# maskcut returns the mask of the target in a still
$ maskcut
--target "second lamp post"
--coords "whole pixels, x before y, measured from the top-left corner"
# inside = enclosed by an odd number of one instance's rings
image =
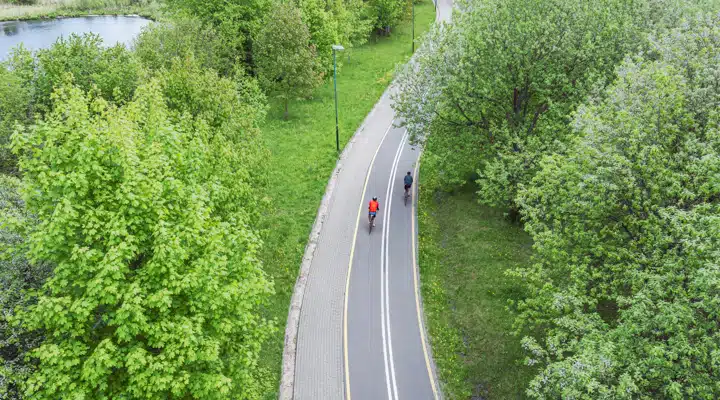
[[[339,128],[338,109],[337,86],[337,76],[336,55],[336,51],[343,51],[344,47],[341,45],[332,45],[333,55],[333,60],[334,72],[333,76],[334,84],[335,109],[336,123],[336,147],[338,152],[340,151],[339,142]]]

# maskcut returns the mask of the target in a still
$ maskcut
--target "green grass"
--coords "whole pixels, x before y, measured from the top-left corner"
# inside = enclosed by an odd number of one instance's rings
[[[158,20],[161,14],[161,4],[159,0],[143,0],[139,1],[129,0],[39,0],[33,5],[22,5],[12,4],[4,0],[0,0],[0,21],[17,20],[43,19],[61,17],[74,17],[90,15],[138,15]]]
[[[519,363],[523,356],[518,337],[511,335],[513,316],[506,308],[509,299],[516,299],[521,293],[521,288],[503,273],[508,269],[527,263],[531,254],[531,239],[520,227],[507,222],[501,211],[477,205],[472,189],[464,189],[455,195],[435,195],[423,191],[421,186],[419,223],[420,235],[419,262],[425,313],[429,329],[433,353],[446,399],[522,399],[533,371]]]
[[[289,303],[305,247],[317,210],[336,161],[334,101],[332,79],[317,90],[312,100],[292,102],[289,107],[290,116],[288,121],[282,120],[283,108],[281,102],[271,101],[271,109],[263,132],[272,154],[270,170],[271,196],[275,211],[265,217],[265,227],[268,231],[262,256],[266,271],[274,278],[276,292],[267,309],[268,316],[278,321],[278,331],[264,347],[261,365],[272,373],[274,388],[278,388],[285,327]],[[390,37],[371,38],[368,44],[341,54],[344,64],[338,74],[338,89],[341,147],[347,142],[377,101],[391,80],[397,64],[408,59],[411,52],[411,29],[408,21],[394,31]],[[427,31],[435,17],[433,4],[427,1],[416,6],[416,38]],[[277,393],[268,393],[268,398],[277,398]]]

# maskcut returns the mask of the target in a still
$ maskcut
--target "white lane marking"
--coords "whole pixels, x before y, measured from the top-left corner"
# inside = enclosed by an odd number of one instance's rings
[[[384,134],[379,145],[376,149],[369,165],[364,184],[360,200],[357,219],[352,241],[345,291],[344,307],[343,338],[344,355],[346,400],[351,400],[349,369],[348,346],[348,299],[351,275],[357,236],[359,226],[365,201],[365,197],[370,175],[377,155],[394,123],[393,119]]]
[[[391,400],[399,398],[395,374],[390,317],[389,286],[389,246],[390,214],[392,207],[393,192],[398,164],[407,135],[407,131],[405,131],[397,150],[394,158],[388,180],[386,192],[386,210],[383,214],[383,231],[381,245],[381,301],[382,305],[381,312],[383,335],[384,354],[387,369],[388,360],[389,358],[390,372],[389,377],[392,383],[392,391],[389,390],[388,377],[386,372],[386,384],[388,384],[389,398]]]

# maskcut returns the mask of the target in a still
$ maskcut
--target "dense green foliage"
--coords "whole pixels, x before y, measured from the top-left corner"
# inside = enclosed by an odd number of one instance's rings
[[[13,76],[20,79],[23,88],[30,91],[30,112],[43,114],[50,109],[51,95],[57,85],[65,80],[67,74],[72,74],[75,84],[85,91],[92,91],[112,102],[124,102],[132,98],[141,73],[140,65],[128,50],[123,46],[103,47],[101,38],[94,34],[79,35],[72,34],[67,38],[60,37],[54,45],[47,49],[38,50],[34,55],[29,51],[21,47],[15,50],[13,55],[8,62],[7,68],[13,71]]]
[[[165,23],[159,23],[148,25],[133,42],[133,49],[135,54],[145,67],[155,70],[163,68],[169,68],[176,58],[181,58],[193,57],[202,67],[212,69],[226,75],[233,71],[234,65],[227,53],[229,47],[225,44],[224,39],[213,27],[203,24],[197,19],[184,19],[173,20]]]
[[[102,47],[100,37],[92,34],[83,36],[71,35],[66,39],[60,38],[51,48],[39,50],[35,55],[21,46],[15,49],[0,68],[0,102],[4,105],[0,110],[0,173],[16,174],[16,161],[8,149],[9,140],[16,123],[25,124],[30,123],[36,114],[46,113],[50,105],[50,96],[55,86],[64,80],[67,73],[72,74],[77,85],[86,91],[92,90],[106,99],[117,102],[124,102],[132,97],[140,75],[140,65],[127,49],[122,46]]]
[[[568,126],[570,115],[595,88],[611,78],[615,68],[625,55],[643,47],[645,35],[656,26],[672,25],[684,12],[677,2],[660,0],[603,0],[599,2],[556,0],[470,0],[460,4],[462,12],[457,14],[451,26],[437,29],[430,38],[431,43],[419,52],[417,61],[403,72],[397,110],[416,139],[421,141],[428,132],[426,162],[439,164],[434,169],[441,174],[435,183],[440,187],[452,187],[472,178],[477,180],[482,203],[517,211],[515,197],[520,186],[528,183],[537,171],[539,162],[544,155],[565,151],[575,134]]]
[[[30,111],[29,107],[31,93],[28,87],[24,84],[24,80],[19,74],[10,72],[5,68],[0,67],[0,104],[3,104],[0,108],[0,174],[16,174],[16,159],[11,153],[9,147],[10,137],[14,129],[16,123],[24,123],[28,121]]]
[[[216,30],[223,38],[224,44],[227,48],[223,52],[223,56],[228,58],[230,62],[241,61],[251,65],[253,56],[253,40],[262,27],[265,18],[273,7],[273,2],[269,0],[165,0],[168,12],[184,17],[196,18]]]
[[[408,15],[409,7],[413,4],[405,0],[370,0],[369,4],[375,15],[375,28],[382,29],[385,34],[389,34],[391,27],[395,26]]]
[[[239,145],[253,137],[226,125],[215,129],[210,122],[184,113],[175,115],[165,106],[159,81],[144,84],[131,104],[117,108],[98,98],[86,97],[78,87],[65,86],[54,94],[54,110],[41,121],[14,136],[13,148],[19,155],[28,210],[36,214],[39,222],[28,237],[30,259],[51,261],[56,266],[37,303],[19,316],[28,330],[44,330],[46,340],[30,354],[39,364],[24,386],[30,397],[46,399],[83,397],[206,398],[256,398],[261,390],[252,373],[262,341],[272,327],[255,313],[259,302],[272,291],[256,257],[260,242],[250,226],[257,201],[248,189],[247,167],[233,163]]]
[[[256,367],[262,343],[275,329],[259,310],[272,291],[271,282],[262,270],[258,255],[262,243],[256,227],[263,208],[268,155],[258,129],[266,111],[266,100],[256,81],[233,66],[230,77],[220,77],[212,67],[213,55],[180,35],[164,38],[166,60],[118,46],[105,49],[97,36],[72,36],[34,54],[19,48],[2,68],[3,100],[12,100],[12,107],[3,107],[2,139],[7,142],[12,132],[14,158],[4,157],[3,173],[21,174],[21,180],[0,174],[0,377],[0,388],[12,398],[258,398],[268,390],[264,371]],[[154,31],[147,33],[138,48],[147,49],[160,36]]]
[[[9,58],[0,68],[0,102],[4,105],[0,110],[0,173],[16,174],[16,160],[9,150],[9,140],[16,124],[29,124],[37,114],[43,114],[49,110],[51,94],[56,86],[66,78],[66,74],[72,74],[77,85],[86,91],[92,91],[109,100],[116,102],[124,102],[131,98],[138,83],[141,72],[140,65],[127,49],[120,45],[107,48],[102,46],[99,36],[90,34],[82,36],[70,35],[67,39],[61,38],[50,48],[37,51],[34,55],[22,46],[14,49]]]
[[[21,389],[19,383],[25,381],[32,370],[32,365],[24,356],[39,344],[43,336],[27,332],[23,327],[9,323],[18,308],[26,307],[34,303],[33,292],[40,289],[52,271],[51,264],[44,262],[30,262],[25,255],[27,249],[26,228],[37,224],[37,219],[27,212],[19,192],[20,182],[17,178],[0,174],[0,248],[0,362],[0,391],[3,399],[13,399],[20,398]]]
[[[377,19],[371,7],[361,0],[296,0],[288,2],[275,2],[268,0],[238,1],[228,1],[168,0],[169,9],[183,16],[199,19],[205,26],[213,28],[222,37],[223,47],[218,53],[228,64],[240,60],[250,69],[254,69],[258,50],[256,42],[263,35],[266,25],[274,21],[279,8],[287,7],[288,3],[296,5],[301,11],[302,21],[307,27],[310,33],[310,42],[314,48],[321,72],[326,74],[332,70],[331,45],[340,43],[348,47],[356,46],[365,43]],[[399,21],[394,19],[393,24]]]
[[[541,171],[520,197],[529,231],[535,240],[536,262],[514,274],[525,281],[533,295],[519,304],[519,325],[543,329],[545,338],[526,337],[522,343],[531,353],[527,361],[544,367],[527,392],[537,398],[629,399],[634,398],[709,399],[720,398],[720,265],[720,86],[720,14],[691,21],[665,35],[651,39],[652,47],[646,56],[626,61],[619,69],[617,79],[602,97],[579,109],[572,127],[584,137],[566,154],[545,158]]]
[[[320,83],[319,65],[318,60],[315,56],[315,47],[310,45],[310,33],[307,26],[303,21],[301,11],[293,3],[289,2],[276,6],[267,23],[260,32],[255,48],[255,55],[259,77],[267,90],[278,95],[283,100],[285,107],[285,119],[288,115],[288,104],[291,99],[309,96]]]

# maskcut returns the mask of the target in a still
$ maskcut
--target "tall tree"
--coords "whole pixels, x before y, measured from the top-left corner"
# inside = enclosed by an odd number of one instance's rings
[[[720,274],[720,66],[720,16],[716,13],[691,21],[662,37],[650,39],[652,46],[646,56],[625,62],[618,71],[617,79],[604,95],[579,109],[572,127],[583,137],[565,156],[557,155],[546,158],[539,173],[519,196],[528,229],[535,242],[535,263],[512,274],[527,283],[531,296],[519,303],[518,326],[545,334],[525,338],[523,344],[529,353],[527,363],[541,367],[527,394],[535,398],[618,399],[712,399],[720,397]]]
[[[223,38],[225,45],[221,56],[231,63],[237,60],[244,62],[249,68],[253,63],[253,42],[270,10],[274,7],[273,2],[269,0],[167,0],[165,4],[168,11],[186,17],[199,19],[204,23],[215,29]]]
[[[284,101],[285,110],[284,117],[288,119],[288,104],[291,99],[310,95],[313,89],[317,87],[321,81],[319,70],[320,66],[316,57],[316,51],[310,44],[310,32],[302,19],[301,12],[291,1],[276,6],[268,21],[259,34],[255,48],[258,73],[262,83],[269,91],[275,94]]]
[[[409,3],[405,0],[370,0],[369,2],[370,6],[374,13],[375,21],[375,27],[382,30],[386,34],[390,34],[391,28],[394,27],[407,16],[408,6],[412,3]]]
[[[301,12],[301,20],[307,27],[310,33],[310,43],[314,49],[318,60],[318,71],[324,75],[332,71],[333,66],[332,53],[332,45],[340,43],[340,32],[337,18],[330,8],[326,0],[296,0],[297,5]]]
[[[375,25],[376,16],[373,15],[371,7],[362,0],[336,0],[331,2],[331,7],[338,22],[339,39],[341,44],[348,48],[355,46],[360,46],[367,42],[370,34]]]
[[[29,212],[37,216],[38,224],[27,235],[28,259],[52,263],[56,268],[34,304],[14,318],[27,330],[45,332],[44,342],[29,354],[38,367],[25,382],[25,395],[40,399],[75,398],[192,398],[196,399],[259,398],[265,389],[255,370],[261,344],[273,326],[259,315],[258,308],[273,290],[256,257],[261,241],[253,228],[260,205],[255,185],[263,164],[247,165],[248,160],[259,159],[258,121],[239,122],[237,118],[253,118],[243,115],[239,87],[230,80],[179,72],[180,66],[138,88],[133,101],[118,107],[66,83],[53,95],[52,113],[13,136],[13,150],[18,154],[23,177],[22,193]]]

